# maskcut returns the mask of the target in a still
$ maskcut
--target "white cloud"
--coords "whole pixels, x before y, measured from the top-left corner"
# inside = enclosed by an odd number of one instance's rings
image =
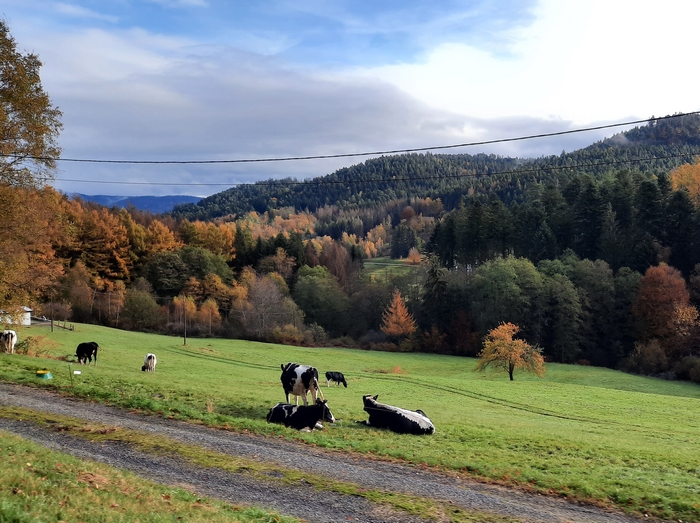
[[[115,23],[119,21],[118,17],[106,15],[96,12],[75,4],[70,4],[60,2],[53,4],[53,9],[59,14],[77,18],[96,20],[100,20]]]
[[[168,8],[176,8],[199,7],[209,7],[208,1],[204,0],[146,0],[148,1],[162,6]]]
[[[432,50],[423,62],[381,67],[355,72],[389,82],[433,107],[481,118],[521,116],[570,120],[579,124],[601,121],[611,121],[632,116],[643,117],[700,109],[693,81],[681,78],[692,62],[696,41],[694,25],[700,12],[700,4],[676,1],[657,3],[641,3],[631,0],[596,0],[573,2],[545,0],[537,7],[535,23],[504,34],[513,42],[508,54],[493,54],[461,44],[444,44]]]

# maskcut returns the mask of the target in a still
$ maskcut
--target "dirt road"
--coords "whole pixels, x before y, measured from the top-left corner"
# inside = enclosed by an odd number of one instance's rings
[[[568,502],[432,472],[410,466],[383,462],[353,454],[329,451],[277,439],[212,429],[192,424],[132,413],[105,405],[80,401],[38,389],[0,383],[0,405],[21,407],[139,431],[232,455],[267,461],[282,467],[304,471],[309,474],[399,493],[405,493],[444,501],[456,507],[509,517],[526,522],[559,523],[630,523],[642,521],[626,515]],[[358,497],[317,491],[303,481],[294,486],[281,486],[278,482],[257,480],[248,475],[194,466],[182,460],[143,454],[122,443],[98,444],[47,430],[30,423],[0,419],[0,429],[10,431],[47,447],[128,470],[163,484],[181,486],[200,494],[236,503],[248,503],[318,523],[348,521],[374,523],[423,521]]]

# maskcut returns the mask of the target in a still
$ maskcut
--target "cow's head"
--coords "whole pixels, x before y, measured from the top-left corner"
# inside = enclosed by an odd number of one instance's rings
[[[322,416],[322,420],[327,422],[334,423],[336,420],[327,404],[327,400],[322,400],[319,398],[316,399],[316,404],[323,407]]]

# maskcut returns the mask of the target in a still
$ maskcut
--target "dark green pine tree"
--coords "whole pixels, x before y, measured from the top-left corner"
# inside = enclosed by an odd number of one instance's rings
[[[682,190],[672,193],[666,210],[665,233],[665,244],[671,247],[671,252],[669,264],[681,271],[686,278],[690,275],[698,261],[697,252],[698,221],[696,212],[687,192]]]
[[[583,181],[581,189],[577,196],[573,206],[574,217],[575,249],[580,257],[595,260],[598,255],[602,222],[603,207],[603,203],[597,183],[590,177],[586,177]]]

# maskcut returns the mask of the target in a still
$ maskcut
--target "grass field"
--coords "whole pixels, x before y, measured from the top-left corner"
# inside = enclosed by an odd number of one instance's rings
[[[388,257],[379,257],[377,258],[367,259],[363,261],[364,269],[370,279],[383,282],[388,282],[394,276],[404,276],[418,269],[419,265],[413,265],[405,259],[392,259]]]
[[[385,353],[333,348],[304,348],[231,340],[189,339],[186,347],[181,339],[77,324],[77,330],[49,332],[47,327],[26,328],[19,336],[43,337],[43,345],[53,357],[73,354],[78,342],[95,340],[102,346],[97,367],[70,367],[82,371],[71,387],[68,363],[50,359],[13,355],[0,355],[0,380],[50,387],[82,397],[243,430],[295,438],[321,446],[344,449],[437,466],[488,480],[620,508],[636,513],[683,521],[700,521],[700,386],[645,378],[597,368],[548,364],[544,380],[518,372],[511,383],[504,374],[473,373],[474,359],[421,354]],[[279,380],[280,364],[290,361],[315,365],[322,375],[327,369],[345,372],[349,388],[322,386],[338,423],[307,435],[264,422],[268,408],[285,398]],[[362,394],[379,394],[380,401],[426,412],[438,429],[433,436],[415,437],[374,430],[352,422],[367,418],[362,409]],[[158,366],[154,375],[139,371],[146,351],[158,354]],[[36,369],[46,367],[52,371],[53,380],[37,380]]]

